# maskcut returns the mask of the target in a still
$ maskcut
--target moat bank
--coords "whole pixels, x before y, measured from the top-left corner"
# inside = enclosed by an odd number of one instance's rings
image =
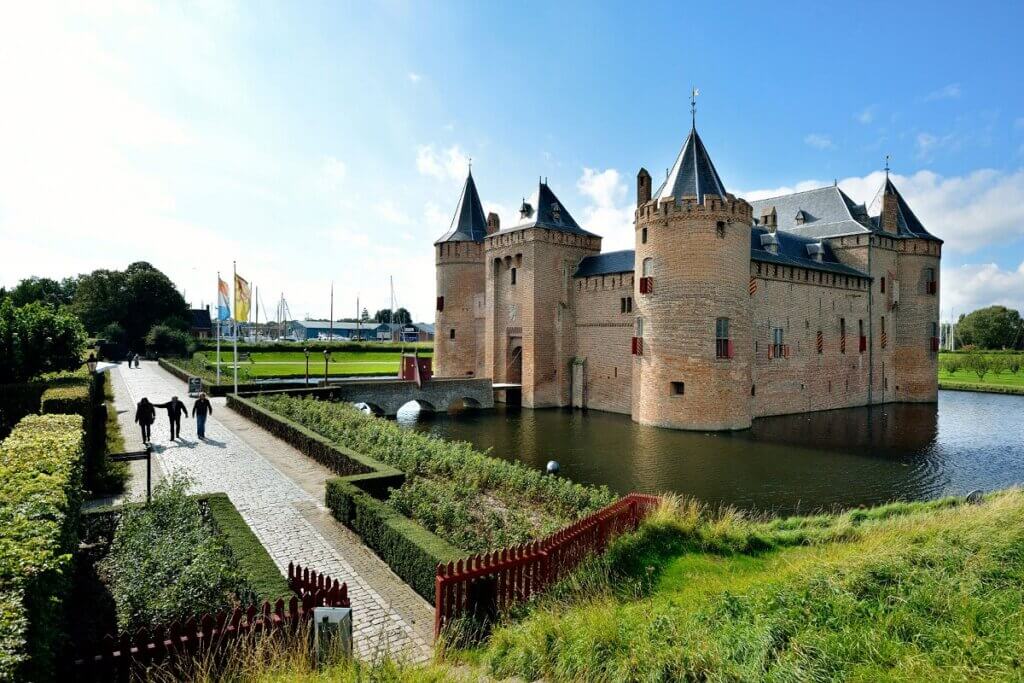
[[[618,493],[676,491],[713,504],[724,503],[742,508],[788,512],[834,506],[870,505],[895,499],[925,499],[979,489],[990,490],[1024,483],[1024,429],[1020,429],[1020,416],[1024,414],[1024,396],[941,391],[938,404],[902,404],[864,409],[849,409],[755,420],[752,430],[733,433],[705,433],[672,431],[637,425],[626,416],[595,411],[504,409],[452,415],[400,412],[399,423],[446,438],[468,441],[500,458],[516,459],[540,469],[550,458],[560,461],[563,475],[583,483],[605,484]]]

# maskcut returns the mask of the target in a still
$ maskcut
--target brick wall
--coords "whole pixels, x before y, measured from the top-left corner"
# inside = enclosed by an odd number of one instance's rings
[[[485,296],[483,245],[475,242],[445,242],[435,246],[436,280],[436,297],[444,297],[443,310],[435,311],[435,335],[434,374],[440,377],[488,376],[480,374],[483,364]]]
[[[632,358],[630,354],[630,342],[633,332],[635,313],[631,310],[623,312],[623,299],[630,299],[629,308],[633,308],[633,272],[574,279],[577,341],[576,357],[583,362],[581,406],[612,412],[629,414],[632,408],[631,393]]]
[[[937,282],[935,295],[926,291],[925,268],[933,268],[938,281],[941,246],[933,241],[915,240],[899,240],[898,275],[900,286],[900,300],[898,305],[897,334],[897,346],[895,353],[897,399],[901,401],[922,402],[935,401],[937,396],[937,370],[938,354],[932,351],[930,345],[931,325],[939,320],[940,295]]]

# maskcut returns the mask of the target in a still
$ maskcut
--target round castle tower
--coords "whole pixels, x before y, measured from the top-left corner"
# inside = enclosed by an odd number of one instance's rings
[[[483,302],[486,285],[483,241],[486,235],[498,228],[496,214],[489,220],[485,219],[482,205],[470,170],[461,195],[449,231],[435,243],[436,291],[434,375],[440,377],[458,377],[477,376],[482,368],[485,312]]]
[[[749,295],[752,210],[748,203],[727,193],[694,126],[664,184],[652,195],[649,174],[643,169],[638,176],[638,204],[635,215],[635,299],[637,313],[634,348],[632,419],[642,424],[681,429],[708,430],[742,429],[751,427],[751,365],[753,357],[752,320]]]

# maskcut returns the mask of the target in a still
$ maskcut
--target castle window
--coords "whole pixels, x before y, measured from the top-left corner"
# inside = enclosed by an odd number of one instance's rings
[[[453,328],[451,328],[449,334],[449,338],[452,340],[456,339],[455,338],[455,329]]]
[[[653,260],[651,257],[643,258],[642,267],[642,277],[649,277],[653,275]]]
[[[685,383],[680,381],[674,381],[670,383],[670,395],[675,396],[683,396],[685,391]]]
[[[733,345],[730,336],[730,327],[728,318],[716,318],[716,358],[723,359],[728,359],[733,357]]]
[[[772,343],[770,349],[770,357],[775,358],[785,357],[786,353],[786,350],[784,342],[784,329],[780,327],[772,328]]]
[[[517,268],[514,267],[510,269],[510,285],[516,285],[517,281]]]
[[[845,338],[846,336],[846,327],[845,318],[840,318],[840,352],[845,354],[846,346]]]
[[[640,338],[644,338],[644,319],[638,316],[636,319],[636,323],[635,327],[636,337]]]
[[[884,276],[880,278],[880,292],[884,294],[886,291],[886,279]]]
[[[648,240],[648,227],[643,227],[641,233],[641,243],[646,244]]]
[[[436,310],[440,312],[444,310],[444,296],[438,296],[436,300]]]
[[[723,221],[717,221],[716,226],[716,233],[718,238],[725,238],[726,223]]]
[[[935,270],[932,268],[924,268],[924,274],[926,293],[933,295],[937,293],[937,287],[935,279]]]
[[[867,348],[867,338],[864,333],[864,323],[863,319],[858,320],[859,342],[859,352],[863,353]]]
[[[621,297],[620,300],[620,313],[628,313],[632,312],[632,297]]]
[[[819,329],[816,334],[816,342],[817,352],[820,356],[823,352],[823,332]]]

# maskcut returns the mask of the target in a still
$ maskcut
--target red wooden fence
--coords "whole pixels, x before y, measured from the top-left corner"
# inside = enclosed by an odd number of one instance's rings
[[[633,530],[661,501],[657,496],[633,493],[543,539],[527,544],[476,555],[437,567],[435,589],[435,634],[439,635],[447,624],[460,617],[492,618],[512,605],[544,590],[574,568],[589,555],[602,552],[611,538],[620,533]]]
[[[245,609],[237,608],[149,629],[140,629],[135,634],[123,633],[120,638],[106,635],[97,651],[74,662],[76,678],[87,680],[127,680],[133,668],[158,663],[175,655],[193,655],[213,647],[222,647],[247,634],[275,630],[295,630],[303,622],[311,618],[315,606],[350,607],[346,586],[326,575],[289,563],[288,583],[295,595],[287,603],[281,598],[273,604],[265,601],[262,606],[252,605]]]

